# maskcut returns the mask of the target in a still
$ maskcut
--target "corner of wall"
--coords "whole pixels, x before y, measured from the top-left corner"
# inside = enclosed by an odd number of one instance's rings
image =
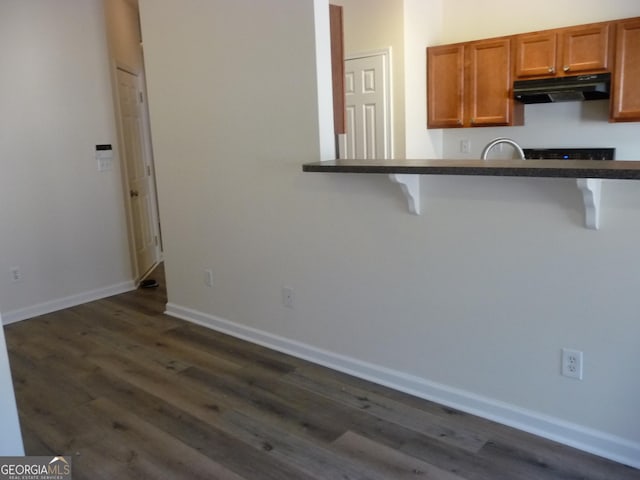
[[[24,450],[18,415],[9,363],[6,346],[4,331],[2,327],[2,318],[0,315],[0,422],[2,429],[0,432],[0,456],[24,456]]]
[[[336,158],[334,134],[333,107],[333,98],[331,74],[330,25],[329,18],[329,0],[314,0],[315,47],[317,76],[318,115],[320,160],[330,160]]]

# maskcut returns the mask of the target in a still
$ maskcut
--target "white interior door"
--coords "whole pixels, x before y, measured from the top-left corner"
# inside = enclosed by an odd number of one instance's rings
[[[150,148],[145,136],[144,125],[143,97],[138,76],[118,68],[117,73],[119,102],[120,106],[120,121],[123,144],[122,158],[129,192],[130,203],[128,202],[134,248],[134,254],[137,267],[137,279],[141,278],[154,267],[160,258],[159,231],[155,192]]]
[[[349,57],[345,62],[346,135],[344,144],[341,148],[341,158],[362,159],[377,159],[391,158],[392,153],[391,132],[390,77],[389,53],[384,52],[367,55]]]

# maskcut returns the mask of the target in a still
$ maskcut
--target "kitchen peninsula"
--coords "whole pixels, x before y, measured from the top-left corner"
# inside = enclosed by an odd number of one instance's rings
[[[512,176],[525,177],[586,178],[603,179],[619,179],[640,180],[640,161],[565,160],[505,160],[445,159],[411,160],[403,159],[377,160],[336,160],[308,163],[302,165],[303,172],[348,173],[438,175]]]
[[[387,174],[392,182],[399,183],[408,203],[408,208],[411,213],[420,214],[420,188],[419,175],[450,175],[575,178],[579,189],[582,193],[585,210],[585,226],[590,229],[599,229],[601,186],[601,179],[640,180],[640,161],[588,160],[470,160],[454,159],[420,160],[394,159],[388,160],[352,160],[336,160],[308,163],[302,165],[303,172]]]

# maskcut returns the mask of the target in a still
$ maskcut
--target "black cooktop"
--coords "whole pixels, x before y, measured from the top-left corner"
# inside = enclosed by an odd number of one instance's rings
[[[615,156],[615,148],[550,148],[546,149],[540,148],[524,148],[525,159],[559,159],[582,160],[614,160]]]

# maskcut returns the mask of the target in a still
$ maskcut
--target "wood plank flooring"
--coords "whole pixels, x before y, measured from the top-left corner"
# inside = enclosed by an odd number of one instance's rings
[[[28,455],[73,455],[73,479],[278,479],[390,479],[487,480],[552,479],[617,480],[640,479],[640,471],[417,398],[357,379],[164,315],[165,294],[162,268],[153,275],[160,280],[161,288],[131,292],[7,326],[5,330],[26,451]]]

